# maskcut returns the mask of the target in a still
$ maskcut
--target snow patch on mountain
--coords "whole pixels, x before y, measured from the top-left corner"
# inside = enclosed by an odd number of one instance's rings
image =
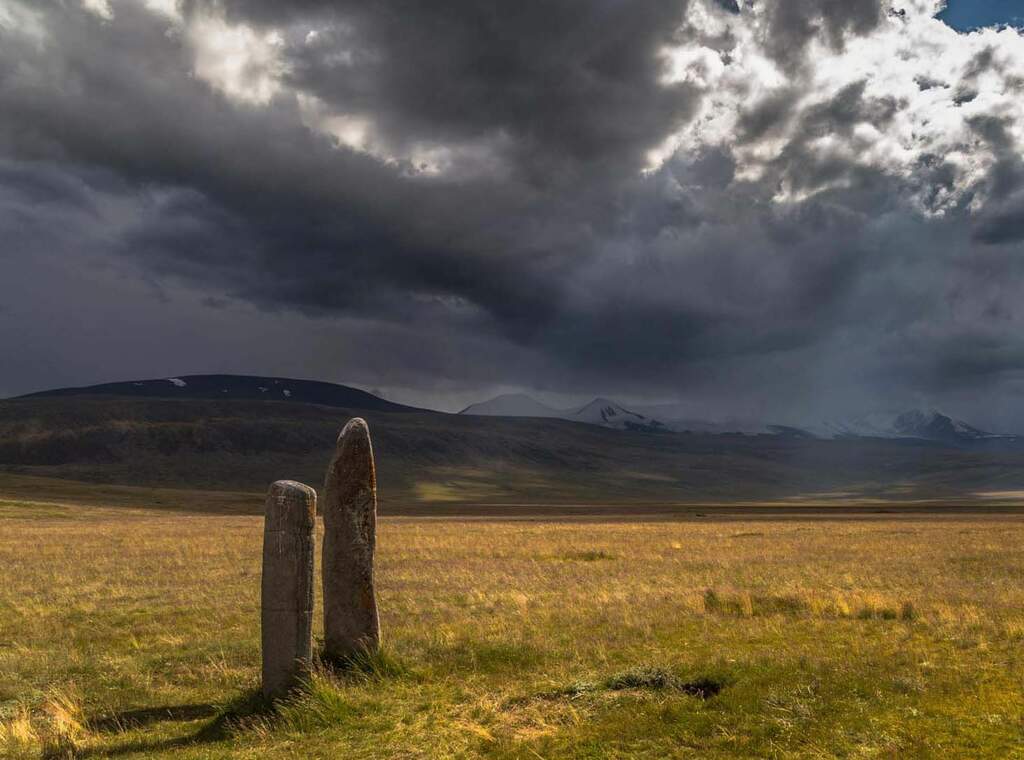
[[[820,425],[812,426],[812,430],[821,437],[830,438],[861,437],[884,438],[898,437],[893,427],[894,414],[874,412],[846,419],[830,420],[823,421]]]
[[[911,438],[952,443],[962,443],[987,439],[999,439],[1016,437],[991,433],[980,429],[964,421],[949,416],[937,410],[915,409],[898,413],[890,412],[878,412],[846,420],[824,422],[815,428],[815,432],[823,437],[841,438],[846,437],[900,438]]]
[[[598,398],[580,407],[568,409],[556,409],[548,406],[525,394],[518,393],[502,395],[487,401],[468,406],[460,414],[511,417],[555,418],[623,430],[666,430],[666,426],[658,420],[630,410],[615,402],[604,398]]]
[[[653,430],[666,429],[665,425],[659,421],[629,410],[615,402],[604,398],[597,398],[575,411],[569,419],[576,421],[618,429],[631,430]]]
[[[992,434],[980,430],[960,420],[956,420],[935,410],[927,411],[913,410],[900,414],[893,422],[893,428],[898,434],[909,437],[915,437],[939,440],[975,440],[990,437]]]

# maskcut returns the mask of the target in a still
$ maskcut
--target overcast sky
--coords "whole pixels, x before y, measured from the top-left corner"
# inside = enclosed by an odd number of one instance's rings
[[[359,384],[398,400],[455,408],[501,391],[525,389],[551,401],[600,394],[628,400],[682,400],[701,416],[765,415],[790,422],[877,408],[934,405],[996,428],[1024,425],[1024,40],[1013,24],[1015,2],[963,0],[944,12],[940,0],[544,0],[539,2],[375,0],[0,0],[0,396],[65,385],[204,372],[276,374]]]

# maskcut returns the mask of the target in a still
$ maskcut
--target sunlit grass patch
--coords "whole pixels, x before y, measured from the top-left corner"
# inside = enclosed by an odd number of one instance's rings
[[[88,738],[88,732],[80,694],[72,687],[62,689],[50,688],[34,706],[23,702],[16,702],[0,711],[0,758],[76,758]]]
[[[45,518],[49,519],[72,518],[76,515],[77,510],[72,506],[43,502],[37,502],[25,500],[0,499],[0,519],[18,518],[23,519],[34,519]]]
[[[9,758],[13,760],[38,756],[42,750],[40,738],[28,707],[22,704],[15,704],[7,707],[0,715],[0,757]]]

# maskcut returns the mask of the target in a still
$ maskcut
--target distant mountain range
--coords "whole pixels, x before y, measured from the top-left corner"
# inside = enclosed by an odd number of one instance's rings
[[[752,420],[700,420],[687,415],[687,408],[679,404],[626,406],[610,399],[599,397],[582,406],[563,409],[551,407],[524,393],[503,395],[465,408],[460,415],[517,418],[559,419],[612,429],[645,432],[764,435],[826,439],[870,438],[927,440],[953,445],[1015,443],[1024,442],[1022,436],[992,433],[936,410],[913,410],[896,413],[871,413],[856,417],[834,419],[808,425],[794,425]],[[186,375],[164,378],[128,381],[44,391],[26,395],[21,398],[85,396],[108,396],[154,398],[256,400],[278,401],[387,412],[410,412],[441,413],[391,402],[371,393],[351,387],[327,382],[259,376],[217,374],[213,375]]]
[[[460,414],[470,415],[512,417],[556,418],[619,429],[721,434],[772,435],[828,439],[855,438],[919,439],[954,444],[960,444],[983,441],[1018,441],[1020,436],[991,433],[935,410],[913,410],[896,413],[873,413],[849,419],[828,420],[814,425],[791,425],[748,420],[713,421],[696,419],[686,416],[680,405],[636,406],[629,408],[605,398],[598,398],[580,408],[554,409],[525,394],[509,394],[467,407]]]
[[[42,476],[101,483],[169,486],[174,488],[261,491],[273,480],[287,478],[318,484],[340,428],[353,415],[364,416],[371,424],[385,511],[429,509],[448,504],[505,505],[512,511],[525,504],[556,505],[687,503],[799,498],[894,500],[936,498],[976,502],[980,493],[1024,491],[1024,438],[997,436],[938,412],[912,412],[824,424],[818,428],[736,423],[698,423],[601,398],[569,410],[554,409],[525,396],[502,397],[453,415],[403,406],[351,387],[292,379],[226,375],[187,375],[50,391],[0,402],[0,477]],[[251,502],[257,512],[262,502],[258,495]]]

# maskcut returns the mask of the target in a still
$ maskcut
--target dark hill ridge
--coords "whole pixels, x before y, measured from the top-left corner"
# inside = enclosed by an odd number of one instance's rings
[[[25,395],[19,398],[39,398],[95,395],[143,398],[211,399],[278,401],[390,412],[428,411],[387,401],[372,394],[352,387],[319,381],[240,375],[186,375],[164,378],[110,383],[81,387],[55,389]]]

